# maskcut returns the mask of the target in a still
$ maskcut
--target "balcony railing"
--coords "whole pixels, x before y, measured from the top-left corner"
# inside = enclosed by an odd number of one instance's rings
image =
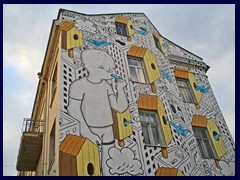
[[[22,128],[22,136],[20,144],[16,168],[19,171],[35,171],[37,167],[39,159],[41,154],[42,148],[43,138],[44,120],[35,120],[27,118],[24,118]]]

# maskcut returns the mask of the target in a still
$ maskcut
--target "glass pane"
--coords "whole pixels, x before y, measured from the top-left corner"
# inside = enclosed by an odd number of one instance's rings
[[[140,69],[138,67],[138,69],[139,82],[145,83],[146,82],[145,77],[143,70],[144,69]]]
[[[120,35],[121,35],[121,30],[117,25],[117,29],[115,30],[117,30],[117,34]]]
[[[135,65],[137,68],[138,64],[138,60],[134,59],[133,58],[134,63],[134,67]]]
[[[137,69],[133,67],[129,67],[130,69],[130,76],[133,81],[138,81],[136,70]]]
[[[201,128],[194,128],[195,137],[198,138],[207,138],[206,134],[205,129]]]
[[[142,125],[142,129],[145,143],[148,144],[150,144],[150,141],[147,129],[147,127]]]
[[[127,36],[127,32],[125,26],[122,30],[123,34],[121,35],[126,36]]]
[[[214,159],[214,156],[210,145],[208,140],[197,140],[199,141],[201,145],[199,146],[201,146],[200,149],[202,154],[204,158],[209,159]]]
[[[129,65],[134,65],[134,63],[133,59],[129,58],[128,61]]]
[[[205,158],[205,154],[204,153],[202,141],[199,139],[197,139],[197,143],[200,150],[200,152],[203,157],[204,158]]]
[[[182,89],[182,91],[184,98],[186,102],[193,102],[190,91],[187,89]]]
[[[146,117],[144,113],[140,111],[140,119],[142,122],[146,122],[147,121]]]
[[[187,82],[179,80],[177,80],[177,83],[178,87],[183,87],[188,88],[187,83]]]
[[[143,67],[142,62],[142,60],[138,60],[138,67],[142,67],[141,68]]]
[[[152,132],[154,140],[154,143],[155,145],[160,144],[160,138],[158,128],[157,126],[152,126],[151,129],[152,127]]]
[[[154,122],[157,122],[156,115],[155,113],[152,113],[151,116],[152,117]]]

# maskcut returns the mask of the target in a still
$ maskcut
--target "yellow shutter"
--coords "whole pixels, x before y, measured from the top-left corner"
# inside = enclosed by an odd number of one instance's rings
[[[207,122],[207,129],[211,139],[213,145],[217,156],[217,159],[221,159],[222,156],[226,154],[227,151],[225,146],[224,144],[221,135],[217,141],[214,137],[213,132],[215,131],[218,135],[219,133],[219,131],[214,121],[215,120],[209,119]]]
[[[198,90],[195,89],[194,84],[194,82],[197,86],[198,84],[194,75],[190,72],[188,73],[189,75],[189,80],[191,87],[193,90],[193,92],[197,102],[198,105],[202,97],[202,93]]]
[[[122,140],[127,137],[131,135],[132,135],[132,125],[131,123],[125,126],[124,123],[124,121],[128,121],[132,120],[131,117],[129,107],[125,112],[121,113],[118,113],[116,110],[112,109],[112,114],[114,123],[113,125],[114,137],[118,140]]]
[[[167,122],[167,118],[166,111],[163,105],[163,104],[159,98],[158,100],[158,110],[159,120],[161,125],[162,131],[164,135],[165,145],[168,146],[168,145],[171,141],[173,137],[172,136],[172,135],[169,123]],[[164,119],[165,117],[165,121]]]
[[[127,23],[127,28],[129,36],[131,36],[135,33],[135,29],[133,28],[133,24],[129,19]]]
[[[155,55],[151,52],[148,50],[147,50],[143,59],[144,61],[145,67],[148,75],[148,79],[150,83],[154,82],[156,80],[161,77],[158,66]]]

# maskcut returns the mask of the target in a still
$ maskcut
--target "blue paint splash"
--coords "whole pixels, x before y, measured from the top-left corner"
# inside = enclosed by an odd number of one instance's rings
[[[123,122],[125,127],[126,126],[129,124],[131,124],[135,123],[131,120],[128,120]]]
[[[221,136],[223,135],[219,134],[221,133],[214,135],[214,139],[218,141],[220,137]]]
[[[168,80],[169,81],[173,80],[172,79],[172,78],[167,72],[161,71],[161,73],[163,77],[164,78]]]
[[[148,34],[148,31],[142,28],[139,29],[141,30],[137,30],[137,34],[146,35]]]
[[[194,87],[195,89],[200,91],[201,92],[205,94],[209,91],[210,87],[205,87],[204,85],[200,86],[199,86],[194,83]]]
[[[117,80],[121,80],[122,78],[122,77],[115,74],[111,74],[112,77]]]
[[[176,132],[185,137],[186,137],[189,132],[190,134],[190,130],[188,129],[184,129],[184,126],[181,124],[177,125],[173,122],[167,119],[167,120],[171,126],[172,125],[176,130]]]
[[[113,44],[111,42],[101,41],[103,40],[99,41],[92,39],[83,39],[86,41],[90,43],[95,45],[96,46],[100,47],[107,46]]]

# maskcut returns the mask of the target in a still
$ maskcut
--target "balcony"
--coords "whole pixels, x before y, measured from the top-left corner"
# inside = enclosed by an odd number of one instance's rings
[[[42,120],[35,120],[24,118],[23,122],[22,131],[22,136],[20,144],[20,146],[18,154],[16,169],[19,171],[35,171],[37,167],[40,155],[41,155],[43,139],[43,133],[44,121]]]

